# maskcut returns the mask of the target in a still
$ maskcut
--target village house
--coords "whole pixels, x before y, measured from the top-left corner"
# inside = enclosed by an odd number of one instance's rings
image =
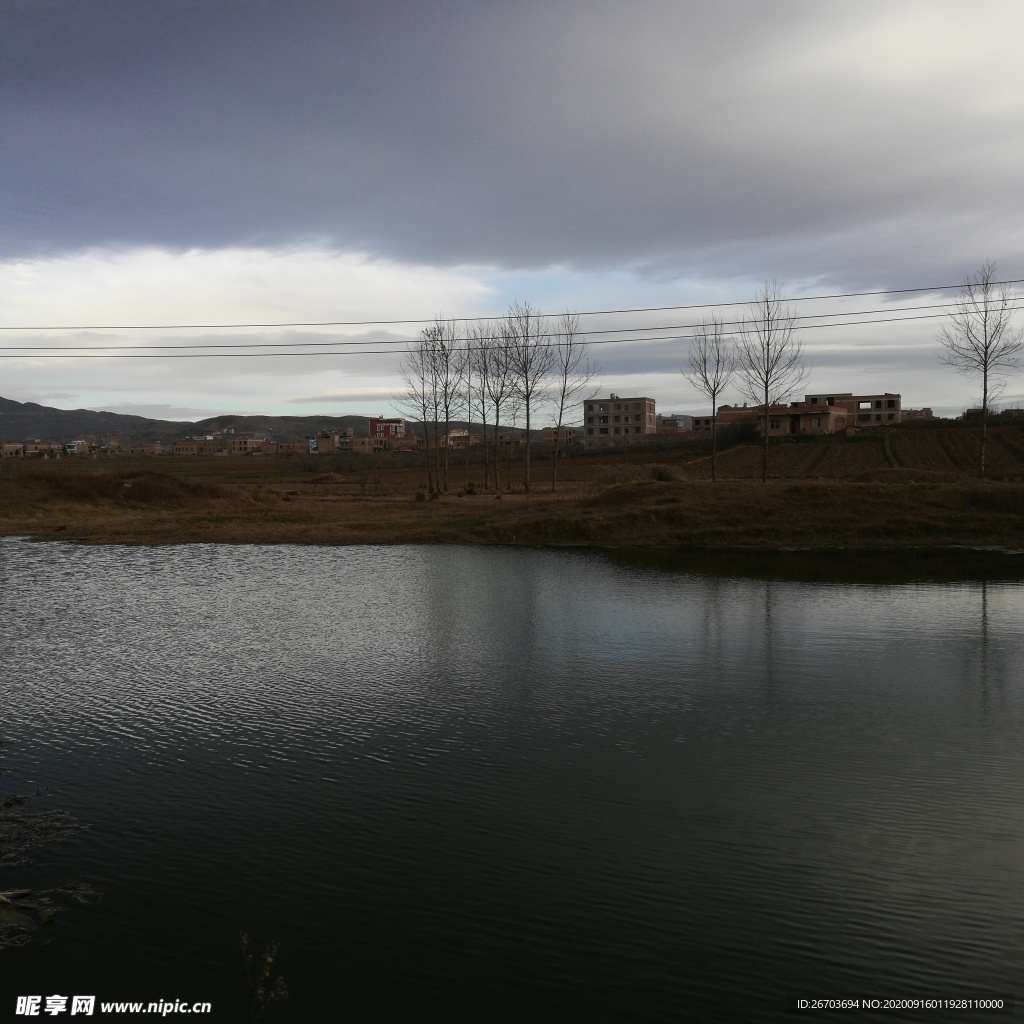
[[[608,399],[590,399],[583,403],[584,443],[598,443],[629,439],[636,440],[642,437],[656,434],[657,428],[654,398],[636,397],[623,398],[611,392]]]
[[[686,433],[692,430],[694,418],[690,415],[680,414],[663,415],[657,413],[656,420],[656,433],[668,435]]]
[[[843,408],[848,414],[848,423],[855,426],[892,425],[901,422],[901,394],[887,393],[876,395],[854,395],[850,393],[805,395],[805,402],[810,405]]]
[[[806,395],[803,402],[773,405],[768,409],[767,426],[768,436],[809,435],[835,433],[873,426],[887,426],[902,422],[901,396],[893,392],[879,395],[856,395],[852,393],[821,393]],[[764,406],[734,406],[726,404],[717,410],[717,423],[719,428],[738,423],[756,423],[760,434],[765,430]],[[702,415],[692,419],[692,430],[698,433],[711,433],[713,417]]]
[[[172,442],[172,451],[173,455],[213,455],[224,449],[224,443],[222,438],[207,435],[202,437],[189,437]]]
[[[544,445],[554,446],[557,437],[557,442],[560,448],[570,447],[576,444],[578,440],[577,428],[570,426],[564,426],[559,428],[552,426],[542,428],[542,441]]]
[[[387,418],[381,417],[369,418],[368,429],[369,437],[388,438],[405,438],[406,430],[404,418]]]

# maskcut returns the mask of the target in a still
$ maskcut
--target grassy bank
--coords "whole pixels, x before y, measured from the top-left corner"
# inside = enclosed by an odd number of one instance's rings
[[[871,548],[965,545],[1024,549],[1024,483],[1011,479],[980,484],[956,471],[890,464],[880,440],[877,444],[794,445],[773,455],[775,466],[803,464],[801,472],[772,479],[765,485],[751,478],[707,480],[707,460],[699,450],[567,460],[557,492],[550,493],[550,462],[536,464],[533,490],[527,495],[514,473],[515,489],[498,494],[483,489],[483,466],[453,469],[448,493],[433,500],[426,495],[423,467],[389,464],[329,468],[330,463],[280,459],[153,459],[132,463],[74,460],[7,467],[0,477],[0,533],[96,543],[154,544],[196,542],[337,544],[360,543],[492,543],[548,545]],[[742,447],[724,455],[722,469],[756,462],[757,451]],[[851,467],[849,476],[825,476],[828,460]],[[905,457],[910,445],[892,445]]]

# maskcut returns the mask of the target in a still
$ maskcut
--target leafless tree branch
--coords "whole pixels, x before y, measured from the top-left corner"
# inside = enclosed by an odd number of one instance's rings
[[[1006,284],[997,283],[995,262],[987,259],[975,274],[965,279],[946,325],[941,328],[938,339],[944,350],[940,355],[940,360],[960,372],[970,376],[980,376],[982,384],[981,439],[979,458],[979,477],[984,478],[986,474],[987,421],[991,402],[1003,386],[1003,378],[1010,372],[1019,368],[1019,357],[1024,341],[1021,329],[1013,326],[1014,300]]]

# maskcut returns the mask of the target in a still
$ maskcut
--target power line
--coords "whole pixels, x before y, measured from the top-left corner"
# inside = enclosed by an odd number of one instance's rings
[[[333,338],[329,341],[273,341],[199,342],[195,344],[177,345],[0,345],[0,351],[37,351],[86,352],[115,347],[120,351],[139,349],[150,351],[157,349],[172,351],[180,349],[227,348],[281,348],[288,346],[299,348],[338,345],[409,345],[418,340],[413,338],[382,338],[372,341],[354,339],[344,340]],[[690,331],[702,325],[696,324],[673,324],[653,327],[614,327],[578,332],[583,337],[602,334],[637,334],[648,331]],[[891,311],[883,309],[850,309],[836,313],[809,313],[804,316],[793,316],[794,321],[830,318],[836,316],[866,316]],[[922,309],[950,309],[951,302],[937,302],[922,306],[903,306],[891,312],[911,312]],[[750,323],[747,318],[735,321],[721,321],[722,327],[733,327]],[[533,336],[539,338],[553,338],[558,336],[558,331],[547,331]]]
[[[228,347],[222,345],[200,346],[177,346],[174,352],[137,351],[138,346],[124,347],[128,351],[117,349],[101,353],[91,349],[84,353],[79,349],[71,350],[76,354],[63,354],[66,350],[53,351],[47,347],[39,349],[14,349],[0,348],[0,359],[171,359],[194,358],[256,358],[285,357],[302,358],[332,356],[395,355],[396,349],[354,349],[338,351],[337,346],[347,344],[360,344],[335,341],[303,343],[283,351],[208,351]],[[889,317],[867,320],[796,325],[795,330],[804,331],[846,326],[863,326],[890,323],[908,322],[946,317],[947,313],[933,313],[904,317]],[[639,338],[608,338],[587,342],[588,345],[606,345],[683,340],[678,333]],[[452,351],[473,351],[477,346],[459,346]],[[296,351],[297,348],[316,348],[316,351]],[[264,347],[283,347],[271,344]],[[15,352],[23,354],[6,354]]]
[[[162,345],[68,345],[0,346],[0,352],[95,352],[113,350],[124,353],[136,350],[168,352],[221,349],[285,348],[301,355],[300,349],[334,347],[358,347],[360,352],[371,352],[361,347],[369,345],[398,347],[414,343],[417,339],[401,338],[368,340],[331,338],[323,341],[255,342],[199,342],[192,344]],[[849,326],[929,318],[925,316],[894,316],[871,320],[851,320],[841,324],[800,324],[804,320],[814,321],[842,317],[864,317],[886,312],[880,308],[829,313],[810,314],[789,318],[796,322],[796,329],[804,330],[816,327]],[[617,335],[672,331],[689,331],[702,325],[697,323],[684,324],[607,328],[579,332],[580,336],[590,337],[611,334]],[[946,316],[952,304],[947,302],[900,308],[893,313],[907,313],[923,310],[944,310],[934,316]],[[614,342],[659,340],[651,337],[596,339],[587,344],[603,344]],[[721,321],[722,327],[741,327],[750,320]],[[536,338],[555,338],[558,331],[537,333]],[[1023,308],[1024,297],[1014,300],[1013,309]]]
[[[437,319],[459,323],[504,320],[506,315],[496,316],[382,320],[302,322],[206,324],[51,326],[32,325],[26,326],[0,326],[0,331],[72,331],[95,330],[176,330],[205,329],[209,330],[382,326],[435,323]],[[805,296],[783,299],[787,303],[830,300],[845,298],[947,291],[964,287],[962,282],[955,284]],[[590,316],[700,309],[713,309],[750,305],[751,299],[726,302],[584,311],[574,314],[578,316]],[[1023,278],[991,282],[994,286],[1024,283]]]

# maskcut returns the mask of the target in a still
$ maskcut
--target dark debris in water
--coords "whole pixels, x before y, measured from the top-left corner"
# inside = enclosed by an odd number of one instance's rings
[[[65,812],[59,810],[35,811],[29,808],[33,797],[21,794],[11,794],[0,800],[0,870],[28,864],[30,851],[45,844],[65,840],[81,832],[83,828]],[[51,922],[56,914],[70,901],[90,906],[99,900],[99,895],[86,883],[78,881],[48,889],[0,888],[0,952],[26,944],[40,927]]]

